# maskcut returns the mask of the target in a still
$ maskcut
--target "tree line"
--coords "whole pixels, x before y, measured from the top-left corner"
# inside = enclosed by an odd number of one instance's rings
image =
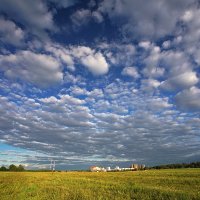
[[[200,168],[200,162],[193,162],[191,163],[182,163],[174,164],[160,165],[152,167],[149,168],[151,169],[169,169],[184,168]]]
[[[190,163],[185,163],[171,164],[161,165],[150,167],[145,167],[145,169],[168,169],[185,168],[200,168],[200,162],[192,162]],[[13,164],[11,164],[7,169],[5,166],[1,166],[0,169],[0,171],[17,171],[15,172],[25,171],[25,169],[23,165],[19,165],[17,166]],[[34,171],[51,171],[49,170],[31,170]]]
[[[25,171],[24,167],[22,166],[24,165],[19,165],[17,166],[13,164],[11,164],[7,169],[5,166],[1,166],[0,169],[0,171]]]

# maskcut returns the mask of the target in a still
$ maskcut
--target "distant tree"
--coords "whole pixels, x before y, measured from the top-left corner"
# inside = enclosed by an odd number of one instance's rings
[[[3,167],[0,167],[0,171],[7,171],[8,170],[5,166],[1,166]]]
[[[19,165],[18,168],[17,172],[18,171],[24,171],[25,170],[23,166],[24,165]]]
[[[151,167],[153,169],[167,169],[182,168],[200,168],[200,162],[194,162],[190,163],[182,163],[174,164],[162,165]]]
[[[17,171],[18,169],[18,167],[13,164],[12,163],[9,167],[9,171]]]

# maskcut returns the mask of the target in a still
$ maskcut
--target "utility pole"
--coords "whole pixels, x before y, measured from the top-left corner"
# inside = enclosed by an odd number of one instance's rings
[[[53,166],[53,172],[55,172],[55,161],[54,159]]]
[[[51,159],[50,170],[51,172],[52,170],[52,161]]]
[[[55,160],[51,160],[50,169],[52,172],[55,172]]]

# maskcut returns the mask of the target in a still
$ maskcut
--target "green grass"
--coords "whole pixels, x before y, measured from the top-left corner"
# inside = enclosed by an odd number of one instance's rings
[[[200,169],[171,169],[169,170],[155,170],[132,172],[98,172],[100,173],[92,172],[57,172],[53,173],[45,172],[0,172],[0,200],[69,200],[131,200],[129,199],[147,200],[200,200]]]

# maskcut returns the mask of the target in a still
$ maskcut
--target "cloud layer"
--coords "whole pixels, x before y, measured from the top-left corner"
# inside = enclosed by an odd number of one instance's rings
[[[200,41],[199,2],[182,0],[140,1],[130,0],[90,1],[86,2],[62,0],[12,1],[0,0],[1,5],[0,12],[0,84],[0,143],[10,145],[9,152],[5,147],[1,157],[0,163],[22,162],[30,168],[47,167],[50,160],[54,159],[60,168],[85,168],[92,164],[107,165],[121,165],[126,166],[134,162],[150,165],[169,163],[196,161],[199,157],[200,103],[199,105],[200,91],[199,73],[200,55],[199,47]]]

